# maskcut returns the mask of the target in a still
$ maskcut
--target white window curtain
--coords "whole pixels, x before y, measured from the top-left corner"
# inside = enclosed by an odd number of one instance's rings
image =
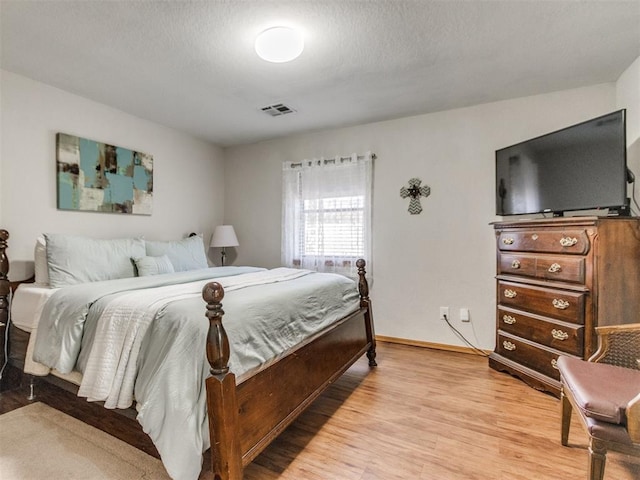
[[[367,273],[372,273],[371,246],[373,155],[368,151],[364,156],[355,154],[328,159],[322,158],[295,163],[285,162],[283,166],[283,218],[282,261],[285,266],[342,274],[357,279],[356,259],[361,258],[367,260]]]

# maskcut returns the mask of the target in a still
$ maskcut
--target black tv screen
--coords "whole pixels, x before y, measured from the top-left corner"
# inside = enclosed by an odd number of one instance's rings
[[[627,204],[626,179],[627,178],[625,124],[625,110],[621,110],[523,142],[496,151],[496,214],[500,216],[551,212],[558,216],[567,211],[607,208],[624,211]]]

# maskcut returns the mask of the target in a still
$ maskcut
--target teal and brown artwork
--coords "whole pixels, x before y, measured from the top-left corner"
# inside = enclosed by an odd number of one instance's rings
[[[58,209],[151,215],[152,211],[153,183],[153,159],[152,155],[67,134],[57,133],[57,199]]]

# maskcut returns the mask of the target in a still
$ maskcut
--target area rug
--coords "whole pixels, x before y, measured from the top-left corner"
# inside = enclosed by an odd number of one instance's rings
[[[133,447],[110,435],[56,410],[42,403],[34,403],[0,415],[0,477],[4,480],[74,479],[91,480],[113,479],[118,480],[154,480],[169,479],[161,461]]]

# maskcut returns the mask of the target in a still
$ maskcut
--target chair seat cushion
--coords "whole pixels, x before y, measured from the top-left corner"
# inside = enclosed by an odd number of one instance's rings
[[[576,404],[585,416],[598,420],[619,425],[626,425],[626,408],[629,402],[640,393],[640,371],[606,364],[589,362],[573,357],[561,356],[558,360],[558,367],[561,375],[563,388],[570,390]]]
[[[596,419],[584,416],[584,422],[587,430],[590,436],[594,438],[606,441],[613,442],[624,445],[632,445],[633,443],[630,438],[628,431],[624,426],[596,420]]]

